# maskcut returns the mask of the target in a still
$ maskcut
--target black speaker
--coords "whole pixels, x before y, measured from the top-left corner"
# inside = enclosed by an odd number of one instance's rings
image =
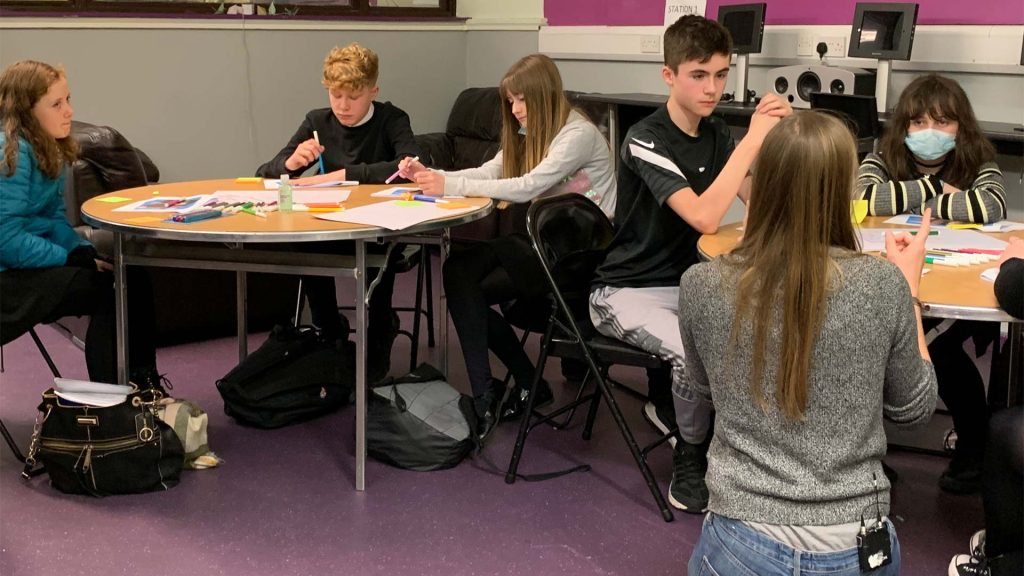
[[[767,73],[770,84],[768,90],[786,98],[794,108],[810,108],[810,93],[824,92],[836,94],[874,95],[875,85],[875,72],[867,70],[843,67],[794,65],[772,69]]]

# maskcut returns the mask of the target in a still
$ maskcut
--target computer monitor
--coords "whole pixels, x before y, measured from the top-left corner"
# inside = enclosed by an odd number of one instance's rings
[[[910,60],[918,10],[918,3],[858,3],[856,6],[848,52],[848,56],[870,58],[882,60]]]
[[[734,54],[756,54],[761,52],[766,8],[766,3],[723,5],[719,7],[718,20],[731,34]]]
[[[825,92],[812,92],[810,96],[811,109],[827,110],[836,114],[852,125],[858,139],[876,138],[880,134],[876,100],[874,96],[842,94],[836,94]]]

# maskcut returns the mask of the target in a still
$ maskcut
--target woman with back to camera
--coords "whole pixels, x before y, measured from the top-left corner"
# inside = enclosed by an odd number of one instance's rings
[[[572,107],[565,96],[559,71],[550,57],[532,53],[513,64],[501,81],[502,113],[501,151],[479,168],[450,172],[426,169],[421,163],[403,159],[400,173],[414,181],[427,194],[476,196],[523,204],[546,194],[581,193],[600,206],[609,217],[614,213],[615,181],[608,144],[595,125]],[[491,305],[543,294],[549,287],[525,231],[474,244],[447,259],[443,276],[451,317],[458,333],[483,433],[488,431],[499,417],[497,410],[502,391],[492,379],[488,352],[490,348],[509,369],[518,388],[509,407],[499,416],[509,420],[521,414],[535,370],[507,321]],[[547,383],[540,381],[536,406],[542,406],[553,398]]]
[[[98,382],[116,383],[115,315],[112,266],[100,257],[92,245],[76,233],[66,218],[64,205],[65,167],[77,157],[77,147],[70,134],[73,113],[66,72],[45,63],[27,60],[11,64],[0,76],[0,152],[0,294],[1,343],[15,339],[40,322],[52,322],[63,316],[91,315],[84,350],[90,379]],[[128,357],[129,379],[141,388],[161,388],[162,379],[156,370],[153,303],[148,277],[141,268],[128,267],[130,332],[132,339]]]
[[[927,422],[934,408],[937,387],[924,338],[917,295],[930,216],[927,209],[918,235],[886,234],[887,261],[860,253],[850,216],[850,201],[857,165],[854,138],[839,119],[813,111],[786,117],[767,135],[754,171],[745,234],[732,254],[690,268],[680,280],[680,329],[688,363],[687,372],[694,389],[711,399],[716,411],[715,431],[708,455],[709,512],[689,564],[689,574],[757,574],[761,576],[829,573],[839,575],[898,575],[901,554],[894,527],[888,520],[889,484],[880,466],[887,447],[882,417],[907,426]],[[859,563],[858,537],[862,529],[872,534],[871,570]]]

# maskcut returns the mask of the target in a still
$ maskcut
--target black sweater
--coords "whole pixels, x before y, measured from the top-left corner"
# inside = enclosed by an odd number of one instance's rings
[[[1024,318],[1024,258],[1010,258],[1001,265],[1000,270],[995,282],[994,291],[1000,306],[1009,314],[1018,318]]]
[[[267,178],[276,178],[285,173],[295,177],[306,170],[309,165],[290,171],[285,168],[285,163],[300,143],[312,138],[314,129],[318,132],[319,140],[324,149],[323,156],[325,173],[346,168],[346,179],[370,184],[381,183],[398,169],[398,163],[402,158],[421,155],[412,132],[408,114],[388,102],[374,102],[372,118],[364,124],[356,127],[344,127],[329,108],[316,109],[308,113],[301,125],[286,145],[273,159],[259,167],[255,175]]]

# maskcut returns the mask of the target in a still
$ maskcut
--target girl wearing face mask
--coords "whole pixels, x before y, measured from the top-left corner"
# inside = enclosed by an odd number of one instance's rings
[[[988,223],[1003,219],[1006,213],[1005,194],[1002,175],[994,161],[995,149],[982,133],[966,95],[958,83],[945,77],[931,74],[914,79],[903,92],[888,122],[877,154],[869,154],[861,164],[858,172],[857,197],[868,200],[871,215],[918,214],[930,207],[934,218],[967,222]],[[935,335],[929,346],[937,377],[939,395],[950,411],[956,436],[954,456],[937,482],[944,491],[961,494],[978,492],[981,487],[981,470],[989,410],[982,378],[973,360],[963,349],[970,339],[979,357],[990,344],[997,341],[998,323],[968,321],[925,320],[925,329]]]
[[[995,149],[981,131],[968,98],[958,83],[951,79],[932,74],[915,78],[904,90],[888,122],[877,153],[869,154],[860,165],[857,187],[857,197],[868,201],[870,215],[920,214],[925,207],[932,207],[934,218],[966,222],[989,223],[1004,219],[1006,212],[1005,191],[1001,172],[995,162]]]

